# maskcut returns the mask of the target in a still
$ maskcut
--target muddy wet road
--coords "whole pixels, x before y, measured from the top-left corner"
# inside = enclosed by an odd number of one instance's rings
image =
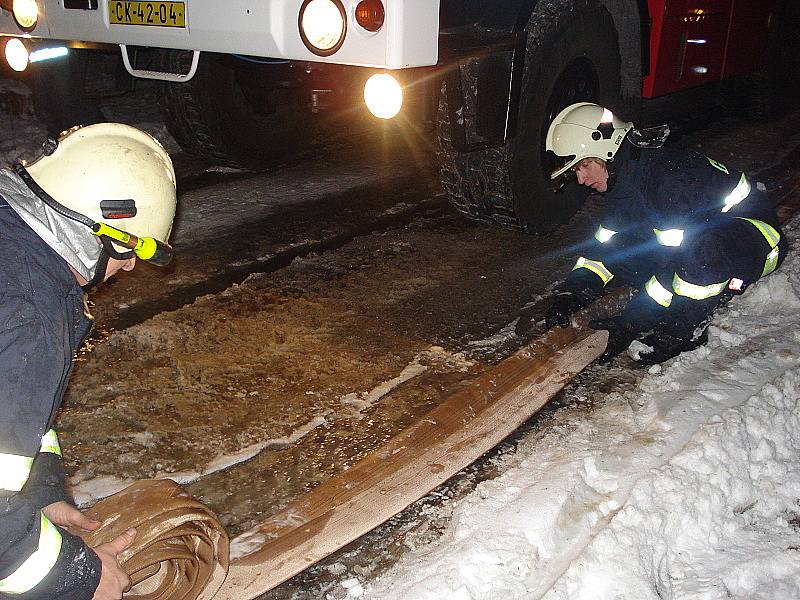
[[[522,306],[542,298],[573,264],[573,247],[593,230],[600,199],[594,198],[569,224],[542,238],[488,228],[462,219],[449,208],[438,187],[429,140],[389,134],[384,139],[366,135],[270,173],[183,173],[174,243],[179,257],[166,271],[143,265],[92,295],[98,329],[77,365],[59,423],[68,469],[78,498],[89,501],[143,477],[172,476],[215,511],[233,536],[242,533],[307,490],[344,469],[422,415],[485,368],[526,343],[514,334],[513,324]],[[493,473],[515,444],[513,440],[381,529],[264,597],[273,599],[339,597],[346,592],[330,583],[352,572],[362,577],[382,568],[402,552],[434,535],[445,514],[436,498],[457,495]],[[675,143],[697,147],[723,162],[756,173],[776,199],[797,193],[800,111],[770,125],[722,121],[703,131],[684,135]],[[520,435],[533,435],[565,406],[591,408],[591,388],[627,385],[637,376],[590,369]]]

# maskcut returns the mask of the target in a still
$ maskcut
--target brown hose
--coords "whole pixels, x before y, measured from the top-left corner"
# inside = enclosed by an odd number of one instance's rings
[[[91,548],[108,542],[132,527],[137,529],[137,536],[132,546],[118,556],[121,565],[131,578],[132,587],[125,595],[125,599],[158,600],[210,600],[216,593],[226,578],[229,561],[229,540],[226,532],[213,513],[206,507],[193,499],[171,480],[144,480],[136,483],[122,491],[99,502],[85,513],[89,516],[102,522],[101,529],[82,536]]]

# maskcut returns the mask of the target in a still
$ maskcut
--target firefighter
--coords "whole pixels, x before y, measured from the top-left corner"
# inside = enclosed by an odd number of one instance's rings
[[[642,342],[637,358],[641,364],[655,364],[702,345],[707,339],[707,326],[715,309],[758,279],[769,274],[779,266],[787,253],[787,243],[779,225],[775,209],[761,189],[740,171],[691,150],[680,150],[662,146],[667,135],[648,135],[601,106],[590,103],[576,103],[562,110],[549,126],[545,148],[566,161],[551,177],[573,176],[582,184],[605,196],[606,207],[593,238],[583,247],[571,273],[559,288],[546,315],[546,326],[569,326],[571,314],[598,298],[613,279],[633,287],[636,292],[620,316],[590,322],[590,327],[609,330],[609,343],[601,360],[607,360],[626,350],[634,339]]]
[[[65,527],[92,530],[101,525],[87,518],[74,506],[67,490],[57,434],[52,427],[68,381],[74,355],[91,328],[84,291],[120,271],[131,271],[139,257],[163,265],[171,253],[166,241],[171,229],[176,203],[175,175],[169,155],[153,137],[127,125],[106,123],[73,129],[46,143],[40,156],[30,164],[19,163],[14,170],[0,170],[0,295],[0,372],[0,499],[0,598],[95,600],[119,599],[130,581],[115,557],[135,540],[135,529],[91,550]]]

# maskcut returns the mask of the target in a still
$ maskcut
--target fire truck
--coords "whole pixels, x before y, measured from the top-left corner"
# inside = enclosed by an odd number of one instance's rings
[[[0,0],[0,48],[8,63],[34,90],[34,105],[52,131],[103,118],[84,82],[101,71],[99,57],[116,57],[131,78],[159,79],[159,100],[167,127],[185,151],[253,169],[286,156],[307,144],[314,121],[308,117],[344,99],[361,98],[375,118],[427,124],[436,131],[442,183],[454,207],[470,218],[512,229],[542,233],[567,220],[582,203],[586,192],[573,184],[555,193],[549,177],[554,159],[545,151],[544,140],[549,122],[563,107],[578,101],[598,102],[640,125],[700,114],[724,105],[759,119],[773,116],[797,94],[800,53],[794,33],[800,23],[798,2],[779,0],[225,0]]]

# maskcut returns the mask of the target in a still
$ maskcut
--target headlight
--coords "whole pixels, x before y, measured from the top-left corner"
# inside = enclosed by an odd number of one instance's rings
[[[379,73],[371,76],[365,85],[364,92],[364,98],[368,108],[373,115],[379,118],[386,119],[390,119],[397,115],[401,109],[403,104],[403,91],[397,79],[388,73]]]
[[[5,58],[8,64],[14,71],[21,72],[27,68],[29,61],[29,53],[23,42],[18,38],[13,37],[6,40],[4,51]]]
[[[34,29],[38,21],[38,8],[35,0],[13,0],[12,11],[14,18],[17,24],[23,31],[28,32]]]
[[[301,37],[308,50],[320,56],[328,56],[334,53],[340,48],[344,41],[347,23],[345,10],[340,0],[304,0],[299,13],[299,28]]]

